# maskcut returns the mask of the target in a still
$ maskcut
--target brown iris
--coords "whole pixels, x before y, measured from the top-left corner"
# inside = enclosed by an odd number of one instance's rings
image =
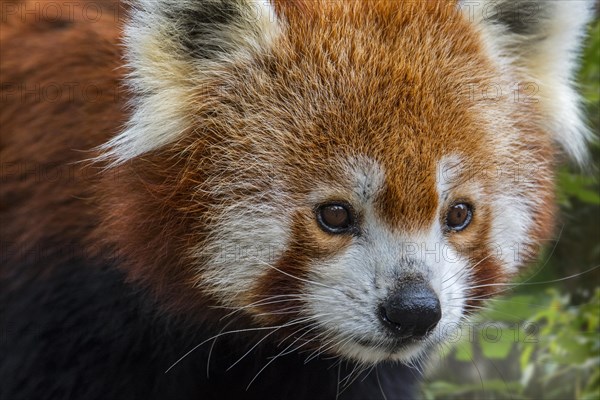
[[[446,224],[449,229],[453,231],[460,231],[464,229],[468,226],[471,221],[472,217],[472,208],[469,204],[463,203],[458,203],[451,206],[446,216]]]
[[[353,230],[353,224],[354,224],[352,212],[349,206],[341,203],[332,203],[319,206],[317,210],[317,220],[321,228],[327,232],[336,234],[349,232]]]

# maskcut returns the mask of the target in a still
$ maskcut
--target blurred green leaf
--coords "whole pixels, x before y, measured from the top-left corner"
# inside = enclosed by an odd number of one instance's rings
[[[484,332],[479,337],[479,344],[484,356],[489,359],[505,359],[508,355],[515,345],[514,334],[508,329],[501,329],[496,333],[492,333],[492,337]]]
[[[468,362],[472,361],[472,356],[473,352],[472,347],[470,342],[463,342],[465,343],[461,343],[457,346],[456,351],[454,356],[456,360],[464,362]]]
[[[598,179],[593,176],[587,176],[575,173],[565,170],[561,170],[558,175],[558,179],[560,194],[559,196],[564,203],[564,198],[574,197],[586,203],[598,205],[600,204],[600,194],[598,191]]]

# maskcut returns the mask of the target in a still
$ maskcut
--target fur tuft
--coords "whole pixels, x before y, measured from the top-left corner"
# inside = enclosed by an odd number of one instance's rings
[[[588,157],[587,145],[592,135],[585,125],[580,108],[580,99],[574,87],[573,78],[576,71],[578,55],[587,24],[593,15],[593,2],[586,0],[564,1],[524,1],[504,0],[500,1],[484,0],[475,10],[465,7],[485,31],[489,46],[497,50],[502,57],[510,64],[519,80],[528,86],[545,117],[542,121],[542,128],[550,132],[555,140],[573,160],[581,165],[585,164]]]
[[[99,159],[116,165],[175,141],[186,132],[186,128],[195,124],[189,117],[206,107],[205,92],[213,85],[215,76],[226,77],[226,68],[236,63],[251,62],[254,55],[266,52],[279,33],[279,25],[275,17],[275,11],[267,2],[258,0],[212,0],[206,1],[144,0],[136,3],[124,31],[125,56],[129,70],[128,83],[134,98],[130,101],[132,115],[124,130],[100,148],[102,154]]]

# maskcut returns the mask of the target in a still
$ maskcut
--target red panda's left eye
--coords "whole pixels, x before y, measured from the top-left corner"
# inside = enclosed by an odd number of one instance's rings
[[[472,217],[472,208],[469,204],[463,203],[458,203],[451,206],[446,216],[446,225],[450,230],[455,231],[460,231],[464,229],[468,226],[471,221]]]

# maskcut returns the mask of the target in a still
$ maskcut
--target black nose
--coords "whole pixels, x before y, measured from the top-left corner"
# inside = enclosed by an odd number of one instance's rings
[[[380,311],[380,318],[388,328],[403,338],[414,337],[423,337],[436,326],[441,317],[441,310],[440,303],[437,296],[430,286],[424,282],[418,281],[411,281],[400,285],[381,306]]]

